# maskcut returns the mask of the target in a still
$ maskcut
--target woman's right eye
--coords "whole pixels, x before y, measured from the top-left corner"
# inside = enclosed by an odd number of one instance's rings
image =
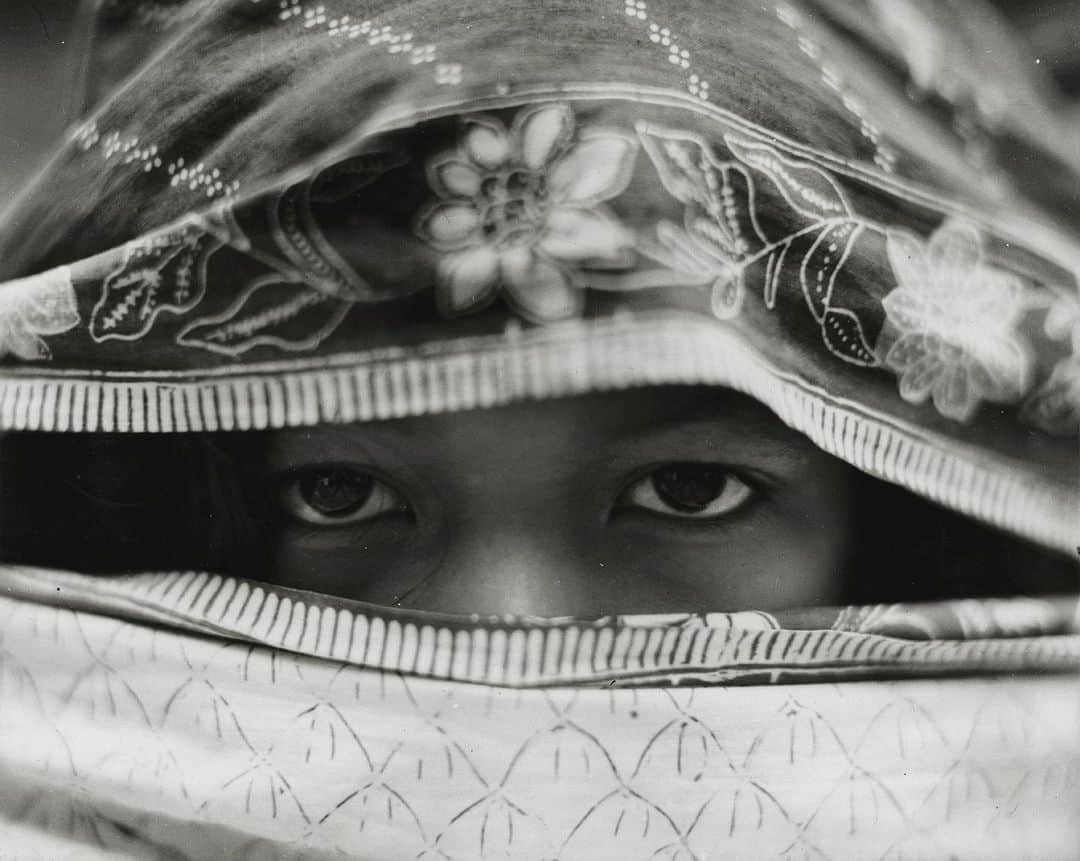
[[[728,468],[719,465],[695,463],[673,463],[662,466],[629,487],[623,494],[623,504],[627,507],[642,509],[672,518],[706,520],[714,520],[737,511],[754,497],[754,489]]]
[[[408,513],[408,504],[397,491],[372,476],[347,467],[335,466],[305,467],[291,472],[282,485],[282,503],[289,514],[306,523],[317,525],[343,525],[360,523],[393,513]]]

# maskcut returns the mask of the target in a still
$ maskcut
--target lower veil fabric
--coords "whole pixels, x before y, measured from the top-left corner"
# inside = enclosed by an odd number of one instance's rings
[[[546,686],[523,689],[448,681],[453,671],[433,654],[424,673],[379,669],[254,644],[4,597],[0,604],[0,836],[12,858],[194,858],[689,859],[696,858],[1067,859],[1080,851],[1075,815],[1080,785],[1080,691],[1073,678],[1080,659],[1080,635],[1060,634],[1056,657],[1008,634],[1075,630],[1075,607],[1029,602],[922,608],[868,608],[833,614],[836,625],[894,632],[875,640],[902,653],[907,635],[986,638],[1002,653],[1028,652],[1027,675],[999,675],[987,653],[966,660],[967,677],[738,686]],[[771,621],[765,614],[738,614],[727,630],[760,636]],[[808,631],[777,663],[812,665],[806,640],[829,631]],[[925,642],[944,653],[948,638]],[[130,615],[131,609],[114,600],[113,612]]]

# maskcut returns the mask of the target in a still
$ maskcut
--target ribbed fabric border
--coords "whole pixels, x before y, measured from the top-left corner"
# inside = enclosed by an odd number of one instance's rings
[[[14,373],[0,379],[0,429],[91,432],[181,432],[253,430],[384,419],[465,410],[595,391],[659,384],[707,384],[728,386],[757,398],[825,451],[878,478],[897,484],[960,512],[1051,547],[1071,552],[1080,540],[1080,492],[1045,483],[1012,463],[842,402],[769,365],[739,335],[705,321],[615,319],[426,346],[409,353],[401,350],[227,368],[214,373],[168,372],[95,377]]]
[[[798,680],[820,681],[878,674],[891,676],[1015,671],[1056,672],[1080,669],[1080,633],[1020,638],[916,641],[842,630],[788,630],[757,624],[740,628],[739,615],[710,617],[726,623],[683,625],[623,624],[616,620],[530,624],[515,621],[450,619],[403,611],[382,615],[253,582],[194,571],[102,578],[8,566],[0,569],[0,584],[9,595],[112,614],[133,621],[167,625],[381,670],[460,681],[515,687],[605,683],[677,683],[681,681]]]

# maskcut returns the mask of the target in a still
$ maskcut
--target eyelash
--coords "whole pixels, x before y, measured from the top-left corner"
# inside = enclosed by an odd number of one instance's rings
[[[617,508],[642,511],[673,521],[690,521],[704,525],[718,522],[738,513],[754,502],[760,495],[759,484],[735,470],[718,464],[694,462],[657,464],[628,485],[618,498]],[[665,472],[697,472],[699,477],[703,474],[713,473],[712,479],[720,478],[722,483],[716,495],[710,495],[703,511],[680,510],[663,499],[664,494],[657,480]]]
[[[757,484],[734,470],[717,464],[682,462],[655,465],[626,486],[616,499],[616,510],[635,510],[674,521],[714,523],[739,512],[760,496]],[[344,465],[326,464],[300,468],[286,473],[280,480],[279,499],[287,514],[304,523],[319,527],[353,526],[373,521],[392,514],[411,514],[411,509],[403,495],[372,473]],[[323,489],[331,501],[344,490],[345,494],[340,506],[332,512],[320,511],[308,497]],[[679,508],[671,483],[684,482],[693,501]]]
[[[328,527],[355,525],[372,521],[391,514],[405,514],[411,512],[408,503],[400,493],[371,473],[355,469],[349,466],[328,464],[300,468],[289,472],[281,477],[279,495],[282,506],[291,517],[310,525]],[[365,493],[359,494],[354,502],[341,504],[340,514],[320,512],[307,497],[308,492],[313,492],[318,487],[305,489],[305,482],[317,482],[335,477],[356,483],[369,483]]]

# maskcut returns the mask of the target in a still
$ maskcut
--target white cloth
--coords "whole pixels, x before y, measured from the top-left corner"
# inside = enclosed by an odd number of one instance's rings
[[[0,859],[183,858],[549,859],[868,858],[1067,859],[1080,854],[1076,806],[1080,776],[1080,692],[1069,675],[745,687],[517,690],[410,677],[252,645],[158,629],[78,611],[0,598]]]

